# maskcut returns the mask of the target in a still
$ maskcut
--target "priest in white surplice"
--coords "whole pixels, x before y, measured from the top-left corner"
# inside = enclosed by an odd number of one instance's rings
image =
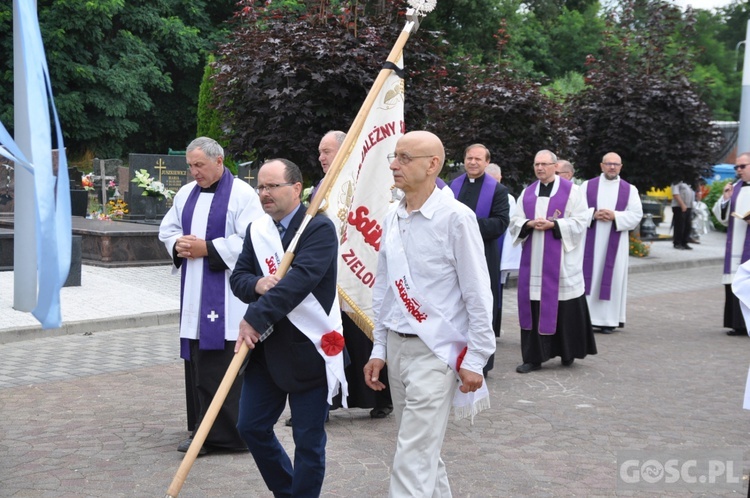
[[[525,189],[518,198],[516,211],[511,219],[509,231],[515,244],[523,244],[518,281],[518,305],[523,363],[516,368],[517,373],[527,373],[541,368],[541,363],[559,355],[563,366],[571,366],[575,360],[597,352],[584,292],[584,284],[582,272],[584,233],[590,220],[590,215],[580,190],[573,188],[573,183],[555,174],[556,155],[544,149],[535,155],[534,170],[538,180]]]
[[[727,184],[724,188],[722,198],[713,205],[713,213],[719,222],[727,227],[727,237],[722,282],[725,286],[724,327],[731,329],[726,334],[744,336],[747,332],[747,327],[742,315],[739,303],[731,288],[732,279],[739,266],[750,259],[750,222],[742,219],[746,213],[750,212],[750,152],[746,152],[736,156],[735,169],[740,178],[738,182]]]
[[[194,433],[203,418],[226,371],[234,356],[234,346],[246,306],[231,293],[229,278],[242,248],[247,225],[264,214],[257,195],[251,186],[233,176],[223,163],[224,151],[214,139],[199,137],[189,144],[186,150],[186,159],[194,181],[182,187],[174,197],[173,204],[161,223],[159,237],[173,259],[173,273],[181,271],[181,309],[180,322],[181,356],[185,361],[185,374],[188,422],[188,429]],[[200,455],[212,450],[248,450],[236,428],[241,384],[238,380],[230,391],[201,449]],[[188,451],[193,435],[178,445],[178,451]]]
[[[623,327],[625,322],[629,256],[629,232],[638,226],[643,216],[642,206],[637,188],[619,177],[622,166],[622,160],[618,154],[611,152],[604,155],[601,164],[602,175],[583,183],[581,190],[589,208],[593,210],[593,218],[586,234],[583,271],[586,289],[586,295],[592,326],[607,334],[612,333],[618,327]]]

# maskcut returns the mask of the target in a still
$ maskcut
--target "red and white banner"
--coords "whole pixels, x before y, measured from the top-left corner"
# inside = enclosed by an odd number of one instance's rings
[[[336,224],[340,241],[338,276],[338,287],[342,306],[370,338],[373,327],[372,300],[372,289],[375,281],[378,253],[381,241],[383,219],[386,213],[395,203],[392,192],[393,182],[387,155],[395,151],[397,141],[404,133],[404,82],[394,71],[387,80],[374,103],[365,123],[327,197],[325,212]],[[403,67],[402,57],[396,65]]]

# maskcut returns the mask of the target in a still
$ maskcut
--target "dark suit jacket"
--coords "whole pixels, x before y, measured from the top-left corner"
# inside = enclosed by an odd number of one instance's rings
[[[326,384],[325,363],[311,341],[287,319],[287,315],[311,292],[326,312],[330,311],[335,298],[338,245],[334,224],[325,216],[315,216],[304,231],[297,246],[291,267],[277,285],[264,295],[255,294],[255,284],[264,275],[255,254],[248,226],[241,255],[230,278],[230,282],[233,293],[249,306],[244,317],[261,335],[273,324],[273,333],[253,350],[249,362],[262,362],[275,382],[285,392],[299,392]],[[301,205],[285,232],[282,243],[285,250],[298,230],[305,215],[305,208]]]

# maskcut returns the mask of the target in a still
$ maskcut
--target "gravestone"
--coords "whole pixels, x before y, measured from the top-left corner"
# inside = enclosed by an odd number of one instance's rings
[[[0,156],[0,213],[12,213],[14,209],[14,185],[13,166],[11,162]]]
[[[150,154],[129,154],[129,174],[131,181],[135,176],[135,172],[144,169],[157,181],[162,182],[167,189],[177,192],[181,187],[193,180],[188,169],[185,156]],[[148,199],[142,195],[144,190],[131,182],[129,186],[129,194],[126,200],[129,206],[131,217],[143,216],[146,212]],[[161,206],[157,217],[162,217],[173,202],[169,198],[166,203]]]
[[[257,187],[257,178],[258,168],[253,168],[253,163],[251,162],[237,165],[237,172],[238,170],[237,178],[241,179],[249,184],[254,188]]]

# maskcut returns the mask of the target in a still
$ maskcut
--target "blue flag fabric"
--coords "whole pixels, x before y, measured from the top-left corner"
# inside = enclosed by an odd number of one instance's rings
[[[62,325],[60,302],[60,290],[66,281],[70,265],[72,236],[68,170],[62,134],[56,109],[54,105],[50,79],[36,9],[36,2],[29,0],[14,0],[14,8],[18,14],[22,52],[28,107],[28,122],[32,124],[30,141],[31,145],[31,157],[28,161],[0,121],[0,154],[32,172],[34,177],[35,213],[35,227],[37,250],[38,292],[36,308],[32,312],[44,329],[57,328]],[[54,119],[57,145],[59,150],[57,177],[53,171],[50,108]]]

